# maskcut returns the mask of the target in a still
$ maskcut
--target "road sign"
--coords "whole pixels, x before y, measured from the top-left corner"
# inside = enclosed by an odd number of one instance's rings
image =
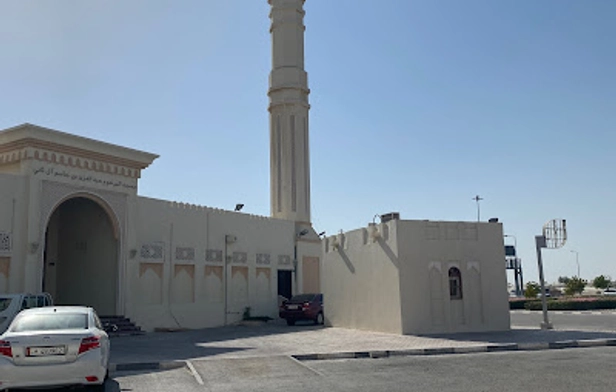
[[[564,219],[553,219],[545,224],[543,227],[543,235],[545,238],[545,247],[551,249],[557,249],[563,247],[565,244],[567,239],[566,220]]]
[[[515,257],[516,255],[516,250],[514,246],[510,245],[505,245],[505,256],[508,257]]]

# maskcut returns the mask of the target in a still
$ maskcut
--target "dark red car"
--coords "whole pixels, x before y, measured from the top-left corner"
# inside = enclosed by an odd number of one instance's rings
[[[324,320],[323,309],[323,294],[301,294],[292,297],[290,300],[283,302],[279,310],[279,317],[285,319],[288,325],[294,325],[297,320],[311,320],[318,325],[323,324]]]

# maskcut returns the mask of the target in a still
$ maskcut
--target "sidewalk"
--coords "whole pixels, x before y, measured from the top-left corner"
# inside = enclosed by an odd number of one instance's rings
[[[260,325],[246,326],[233,326],[189,331],[149,333],[142,336],[121,337],[112,339],[111,370],[153,369],[184,366],[185,360],[195,360],[229,358],[262,357],[289,355],[301,360],[366,357],[378,357],[398,355],[420,355],[515,350],[530,350],[573,347],[616,345],[616,332],[603,332],[527,329],[515,329],[505,332],[460,334],[428,336],[399,335],[308,325],[288,326],[278,321]]]

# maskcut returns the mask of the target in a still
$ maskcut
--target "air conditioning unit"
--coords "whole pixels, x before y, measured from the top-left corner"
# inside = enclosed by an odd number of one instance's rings
[[[378,229],[376,224],[374,223],[369,223],[369,233],[370,237],[372,240],[372,242],[376,242],[381,236],[381,234]]]
[[[340,243],[338,240],[337,236],[332,236],[331,239],[331,246],[334,251],[338,251],[340,248]]]

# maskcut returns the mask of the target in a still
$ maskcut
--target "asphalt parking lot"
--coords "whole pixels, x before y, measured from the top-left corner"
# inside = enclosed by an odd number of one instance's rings
[[[142,336],[116,338],[112,339],[112,379],[106,383],[106,391],[168,391],[180,385],[182,391],[210,390],[231,391],[243,386],[249,390],[254,385],[291,390],[303,390],[311,383],[326,386],[320,377],[341,366],[350,366],[349,373],[355,365],[340,365],[358,360],[347,360],[345,354],[356,352],[364,353],[380,353],[392,351],[377,363],[394,365],[405,363],[414,366],[426,363],[422,358],[450,358],[454,365],[463,360],[469,366],[474,366],[475,361],[490,355],[511,355],[515,358],[540,358],[546,356],[558,361],[579,356],[591,358],[614,354],[615,347],[600,347],[581,349],[561,349],[568,346],[552,343],[561,342],[570,343],[577,340],[591,346],[616,345],[616,312],[551,312],[550,316],[556,329],[548,332],[538,329],[542,314],[517,311],[512,313],[512,330],[507,332],[429,336],[405,336],[316,326],[306,323],[291,327],[279,322],[181,332],[153,333]],[[337,357],[337,360],[315,360],[305,355],[319,353],[326,358]],[[531,351],[527,350],[512,352],[513,345],[534,345]],[[488,347],[507,352],[495,353],[480,353]],[[346,383],[344,376],[339,382]]]
[[[184,368],[162,371],[119,372],[106,385],[106,392],[166,392],[174,390],[192,392],[228,392],[257,390],[299,392],[336,391],[438,391],[442,392],[467,391],[483,391],[518,392],[522,390],[540,390],[546,392],[610,391],[616,381],[611,363],[616,351],[616,346],[599,348],[554,350],[534,352],[509,352],[372,359],[333,360],[298,362],[289,357],[214,359],[191,361],[194,371]]]

